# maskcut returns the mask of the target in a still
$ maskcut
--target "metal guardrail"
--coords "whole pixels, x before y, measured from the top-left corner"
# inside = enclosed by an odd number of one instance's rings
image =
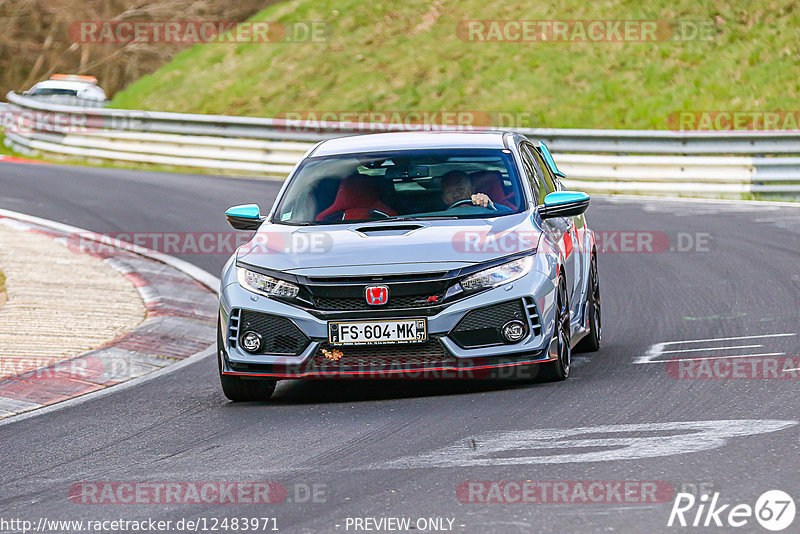
[[[718,155],[740,154],[745,155],[769,155],[800,154],[800,132],[709,131],[634,130],[580,129],[515,129],[523,134],[533,136],[546,142],[555,150],[566,152],[634,154]]]
[[[11,92],[7,96],[10,105],[0,112],[28,113],[37,118],[30,130],[6,131],[6,144],[25,153],[37,152],[86,158],[212,169],[283,180],[314,142],[345,135],[404,129],[402,125],[335,123],[323,123],[324,130],[302,122],[281,119],[72,107],[41,101]],[[591,192],[641,193],[690,196],[735,197],[756,193],[781,195],[787,197],[800,196],[800,132],[692,132],[629,130],[514,129],[528,136],[545,141],[557,155],[559,166],[567,175],[565,185]]]

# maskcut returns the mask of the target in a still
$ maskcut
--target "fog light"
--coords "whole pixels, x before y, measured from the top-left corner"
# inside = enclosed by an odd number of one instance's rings
[[[247,331],[242,335],[240,339],[241,345],[245,350],[249,352],[254,353],[258,352],[261,348],[262,344],[262,339],[261,335],[256,332],[252,331]]]
[[[502,328],[502,335],[509,343],[515,343],[521,340],[526,335],[526,328],[524,323],[518,320],[513,320],[504,324]]]

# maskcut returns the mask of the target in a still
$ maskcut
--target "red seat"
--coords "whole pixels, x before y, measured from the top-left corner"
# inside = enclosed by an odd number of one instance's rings
[[[508,200],[515,194],[506,195],[502,183],[502,174],[498,171],[478,171],[470,174],[470,178],[476,193],[485,193],[494,203],[503,205],[513,210],[517,210],[517,206]]]
[[[373,210],[379,211],[390,216],[396,215],[395,211],[380,200],[373,178],[365,176],[351,176],[343,179],[338,189],[336,197],[332,205],[317,215],[315,220],[320,222],[325,220],[330,216],[339,212],[344,212],[343,220],[369,219]]]

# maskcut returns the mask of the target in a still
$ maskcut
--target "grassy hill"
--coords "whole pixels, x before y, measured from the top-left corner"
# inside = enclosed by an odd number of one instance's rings
[[[115,96],[112,106],[155,110],[265,116],[305,110],[447,110],[519,111],[525,127],[666,128],[668,115],[683,110],[797,110],[800,93],[800,5],[791,0],[740,0],[728,3],[688,0],[625,0],[524,2],[519,0],[487,4],[484,0],[441,1],[401,0],[379,3],[344,0],[289,0],[262,11],[250,20],[319,21],[327,23],[331,37],[323,42],[287,43],[204,44],[189,48],[153,74],[143,77]],[[476,19],[509,20],[620,20],[705,21],[713,40],[641,42],[466,42],[457,30],[464,21]]]

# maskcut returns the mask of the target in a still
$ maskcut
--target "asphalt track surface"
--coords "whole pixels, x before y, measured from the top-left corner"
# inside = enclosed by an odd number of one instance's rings
[[[658,503],[464,503],[455,491],[465,481],[662,481],[678,491],[700,487],[719,493],[720,502],[753,504],[765,490],[780,489],[800,498],[798,380],[675,379],[665,363],[637,364],[657,343],[736,337],[740,340],[665,345],[657,359],[767,354],[797,357],[800,290],[800,209],[775,206],[598,198],[589,206],[588,221],[596,231],[660,231],[677,238],[677,233],[711,235],[708,250],[600,254],[599,264],[604,310],[603,349],[580,360],[569,380],[557,385],[443,381],[282,381],[271,403],[230,404],[222,395],[212,357],[136,386],[51,413],[0,426],[0,519],[99,519],[275,517],[280,532],[354,532],[347,518],[384,517],[449,518],[455,532],[633,532],[700,531],[694,528],[666,527],[673,499]],[[0,166],[0,207],[103,232],[229,231],[222,213],[230,205],[253,202],[269,207],[279,187],[276,183],[244,179],[61,166],[4,164]],[[199,504],[78,504],[67,498],[71,484],[96,481],[276,481],[288,488],[287,502],[263,505]],[[225,256],[188,254],[180,257],[218,276]],[[305,502],[294,493],[318,483],[317,502]],[[549,430],[585,428],[570,442]],[[766,532],[752,519],[740,531]],[[728,429],[746,429],[737,435],[718,437]],[[796,531],[800,518],[786,531]]]

